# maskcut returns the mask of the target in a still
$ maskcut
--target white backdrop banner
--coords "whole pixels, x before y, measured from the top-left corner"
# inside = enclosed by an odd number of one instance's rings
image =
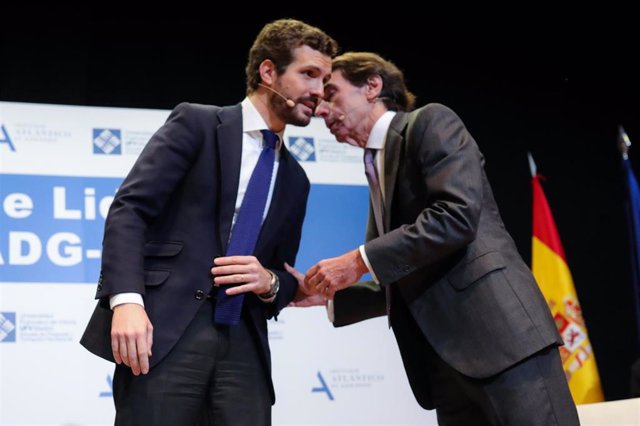
[[[0,425],[113,425],[114,413],[111,389],[113,365],[88,353],[78,342],[95,304],[93,298],[99,270],[104,219],[118,187],[151,135],[163,124],[170,111],[47,105],[0,102]],[[274,425],[436,425],[435,415],[420,408],[411,393],[393,335],[383,317],[336,330],[328,321],[324,308],[287,308],[269,327],[277,401],[273,413]],[[302,164],[312,184],[297,267],[304,271],[322,258],[336,256],[359,245],[363,238],[367,212],[367,188],[361,164],[361,150],[336,142],[320,120],[314,119],[308,128],[288,127],[284,137],[288,147]]]

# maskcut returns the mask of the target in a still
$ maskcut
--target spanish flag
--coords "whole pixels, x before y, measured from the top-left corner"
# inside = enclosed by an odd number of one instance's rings
[[[540,183],[532,157],[528,155],[532,174],[533,198],[532,271],[548,304],[565,344],[559,348],[564,369],[575,404],[599,402],[604,400],[597,367],[571,274],[567,264],[566,257],[547,200]]]

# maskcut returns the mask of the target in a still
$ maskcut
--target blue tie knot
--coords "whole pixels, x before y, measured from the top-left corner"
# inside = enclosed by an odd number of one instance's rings
[[[276,146],[278,141],[278,135],[270,130],[266,129],[265,130],[261,130],[264,140],[264,145],[265,147],[269,147],[273,149],[275,149]]]

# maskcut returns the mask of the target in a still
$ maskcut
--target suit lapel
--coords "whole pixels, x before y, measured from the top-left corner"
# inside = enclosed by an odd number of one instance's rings
[[[402,132],[408,121],[408,115],[402,112],[398,112],[391,122],[387,135],[385,144],[384,173],[385,185],[384,192],[385,196],[384,227],[385,232],[388,232],[390,225],[391,208],[393,201],[394,191],[400,158],[402,143]]]
[[[232,107],[224,108],[219,115],[221,123],[217,129],[217,141],[220,176],[218,176],[220,183],[220,195],[219,202],[220,206],[219,219],[219,235],[222,252],[226,252],[237,195],[241,165],[242,143],[242,109],[240,104]]]

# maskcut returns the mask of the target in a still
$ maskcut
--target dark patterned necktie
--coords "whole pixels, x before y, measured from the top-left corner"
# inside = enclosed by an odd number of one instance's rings
[[[378,150],[365,148],[364,159],[365,173],[368,181],[373,212],[377,231],[379,236],[384,235],[384,203],[382,197],[381,188],[376,168],[374,162]],[[386,309],[389,327],[390,327],[391,297],[391,289],[389,284],[384,286],[386,303]]]
[[[248,183],[246,191],[233,228],[227,249],[226,256],[242,255],[241,256],[253,255],[260,231],[273,172],[275,156],[275,149],[278,137],[275,133],[269,130],[262,130],[264,143],[262,151]],[[215,324],[237,325],[240,320],[244,294],[228,296],[225,292],[229,285],[219,286],[217,291],[214,318]]]
[[[370,195],[373,208],[374,216],[377,229],[380,236],[384,234],[384,224],[383,217],[384,207],[382,199],[380,184],[376,168],[374,163],[377,150],[366,148],[364,155],[365,174],[366,174],[370,190]]]

